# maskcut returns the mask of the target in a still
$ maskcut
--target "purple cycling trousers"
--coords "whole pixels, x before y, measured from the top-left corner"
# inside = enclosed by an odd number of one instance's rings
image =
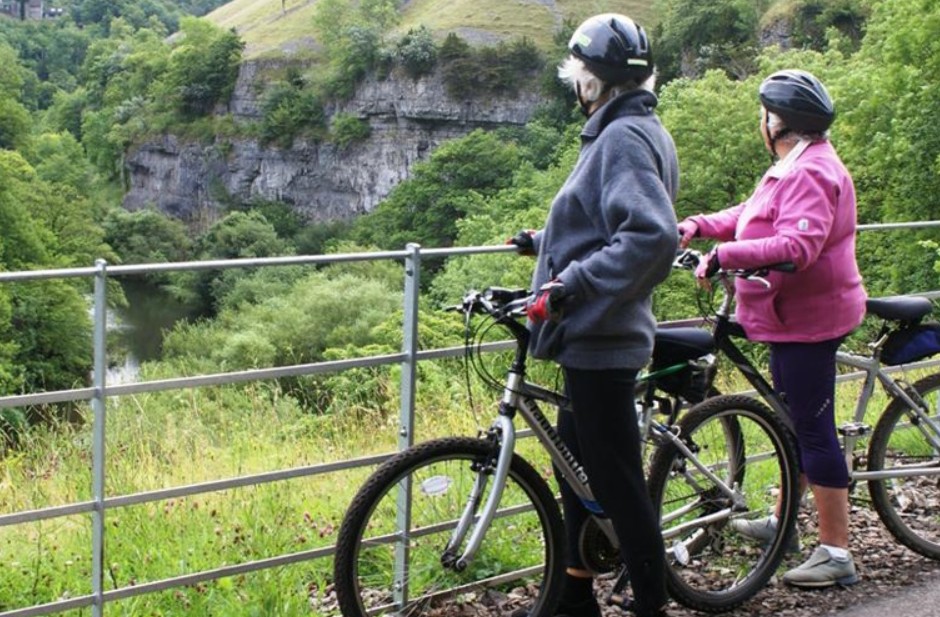
[[[801,469],[811,484],[832,488],[846,488],[849,483],[849,474],[836,432],[834,406],[836,369],[835,354],[844,337],[813,343],[771,343],[770,365],[775,390],[786,399],[796,434]]]

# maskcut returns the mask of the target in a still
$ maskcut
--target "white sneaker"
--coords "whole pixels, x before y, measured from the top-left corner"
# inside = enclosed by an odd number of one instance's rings
[[[843,586],[857,583],[859,580],[853,558],[849,552],[848,561],[840,561],[833,559],[829,552],[823,547],[817,547],[809,559],[799,566],[787,572],[783,577],[784,582],[792,586],[813,588],[826,587],[838,584]]]
[[[777,525],[770,516],[758,519],[733,519],[730,523],[731,528],[740,535],[758,542],[765,548],[774,540],[777,534]],[[786,553],[799,553],[801,548],[799,535],[795,530],[786,546]]]

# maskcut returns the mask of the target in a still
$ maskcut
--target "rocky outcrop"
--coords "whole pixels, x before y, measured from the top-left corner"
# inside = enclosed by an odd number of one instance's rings
[[[515,99],[483,98],[459,102],[448,97],[440,79],[432,76],[416,80],[408,78],[372,79],[362,84],[353,98],[328,111],[350,113],[369,123],[371,130],[369,138],[342,148],[327,142],[296,141],[291,148],[268,147],[252,139],[218,139],[211,144],[186,141],[169,134],[133,148],[126,156],[128,190],[123,203],[128,210],[152,206],[188,221],[213,220],[218,214],[221,204],[227,197],[245,201],[255,198],[285,201],[309,220],[320,221],[348,218],[370,210],[407,176],[412,164],[426,158],[440,143],[477,129],[526,124],[540,101],[536,92],[524,92]],[[258,61],[244,64],[228,110],[239,121],[257,120],[260,116],[261,76],[269,67]]]

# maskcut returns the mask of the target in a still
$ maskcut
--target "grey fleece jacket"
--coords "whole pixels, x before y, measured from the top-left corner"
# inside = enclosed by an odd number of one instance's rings
[[[620,95],[603,106],[588,119],[581,133],[582,146],[578,161],[553,201],[546,225],[536,235],[537,263],[531,286],[535,290],[554,278],[563,283],[569,296],[564,302],[561,319],[556,322],[531,323],[530,353],[536,358],[553,359],[563,366],[582,369],[640,368],[647,363],[652,351],[655,322],[651,309],[652,289],[668,275],[678,244],[677,223],[673,206],[678,187],[678,162],[673,140],[653,112],[658,99],[648,91],[638,90]]]

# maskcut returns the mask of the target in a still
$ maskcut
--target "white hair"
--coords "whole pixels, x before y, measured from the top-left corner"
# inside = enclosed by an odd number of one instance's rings
[[[652,92],[655,86],[655,75],[652,75],[642,83],[628,82],[616,84],[608,84],[592,73],[582,60],[573,56],[568,56],[558,68],[558,75],[560,79],[571,87],[577,92],[579,85],[581,97],[588,103],[596,101],[608,90],[612,98],[629,91],[641,88]]]

